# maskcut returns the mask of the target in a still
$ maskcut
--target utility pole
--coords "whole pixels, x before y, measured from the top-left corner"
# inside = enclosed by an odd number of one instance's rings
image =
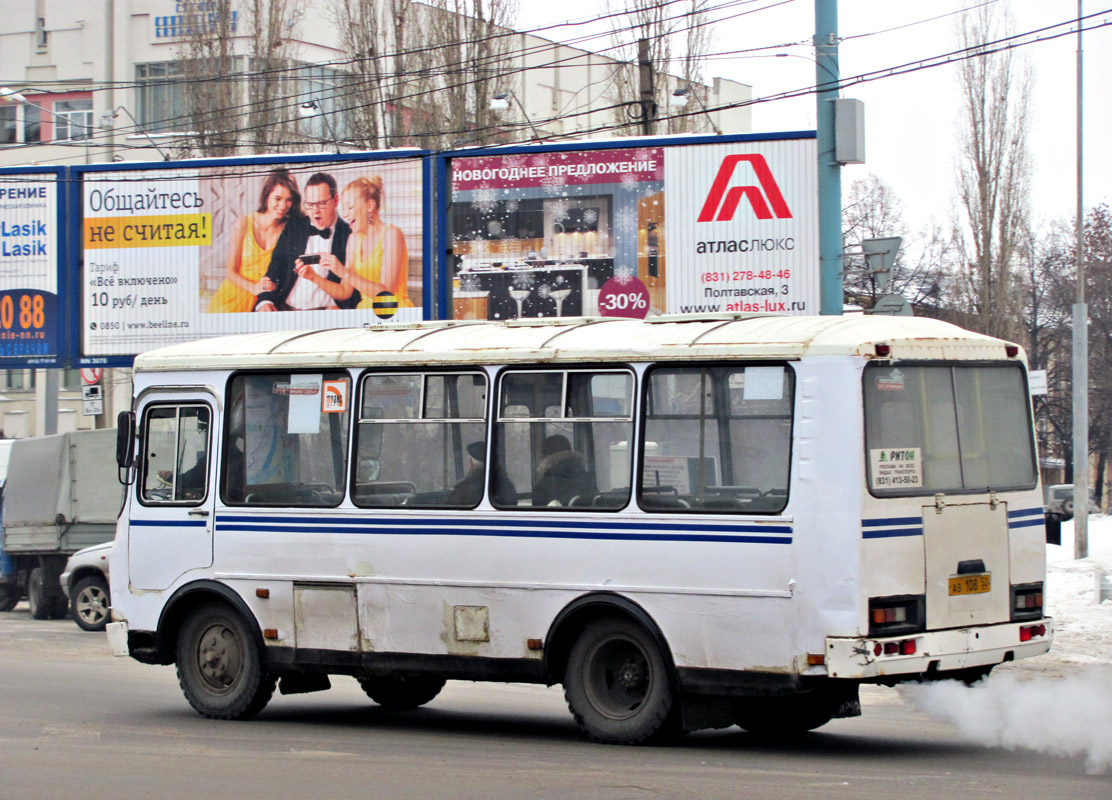
[[[839,315],[843,309],[843,278],[841,216],[841,166],[835,159],[835,103],[838,93],[838,74],[837,0],[815,0],[816,103],[818,204],[820,275],[820,313],[824,315]]]
[[[1089,486],[1088,409],[1088,315],[1085,299],[1083,177],[1082,166],[1083,162],[1082,21],[1082,0],[1078,0],[1077,23],[1076,85],[1076,248],[1077,270],[1076,302],[1073,308],[1073,452],[1075,559],[1088,557],[1088,490]]]
[[[655,100],[654,72],[649,47],[651,41],[647,38],[640,38],[638,42],[640,96],[642,131],[644,135],[652,135],[656,116],[657,106]]]

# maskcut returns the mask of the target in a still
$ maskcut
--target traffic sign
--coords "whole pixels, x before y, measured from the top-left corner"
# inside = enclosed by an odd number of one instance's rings
[[[103,372],[102,368],[94,367],[87,367],[80,370],[83,383],[89,385],[96,384],[100,382]]]

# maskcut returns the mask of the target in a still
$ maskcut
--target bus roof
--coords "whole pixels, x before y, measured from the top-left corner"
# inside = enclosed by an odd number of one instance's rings
[[[318,366],[366,366],[380,363],[436,365],[536,363],[547,361],[650,361],[732,357],[793,359],[819,355],[850,355],[875,358],[877,343],[890,345],[890,359],[1004,359],[1006,342],[933,319],[871,315],[824,316],[730,315],[661,315],[642,320],[619,318],[564,318],[513,320],[502,322],[444,321],[307,331],[273,331],[197,340],[138,354],[134,364],[136,372]]]

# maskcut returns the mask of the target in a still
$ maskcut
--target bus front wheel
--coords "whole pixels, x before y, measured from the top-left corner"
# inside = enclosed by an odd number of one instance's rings
[[[177,641],[176,660],[179,682],[185,696],[193,708],[205,717],[216,719],[248,719],[260,712],[270,700],[276,684],[276,677],[265,670],[258,647],[246,623],[238,613],[223,604],[214,604],[200,606],[186,619]]]
[[[445,679],[407,677],[391,678],[363,676],[357,678],[362,689],[372,701],[386,708],[396,710],[412,709],[425,705],[436,697],[445,685]]]
[[[589,623],[571,648],[564,677],[565,697],[577,724],[595,741],[612,744],[635,744],[662,737],[679,728],[679,708],[670,686],[667,663],[653,637],[642,627],[629,620],[617,618],[603,618]]]

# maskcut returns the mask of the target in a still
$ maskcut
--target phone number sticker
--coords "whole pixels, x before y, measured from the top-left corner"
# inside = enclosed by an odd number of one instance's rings
[[[919,488],[923,487],[922,471],[921,448],[878,448],[870,450],[872,489],[902,489]]]

